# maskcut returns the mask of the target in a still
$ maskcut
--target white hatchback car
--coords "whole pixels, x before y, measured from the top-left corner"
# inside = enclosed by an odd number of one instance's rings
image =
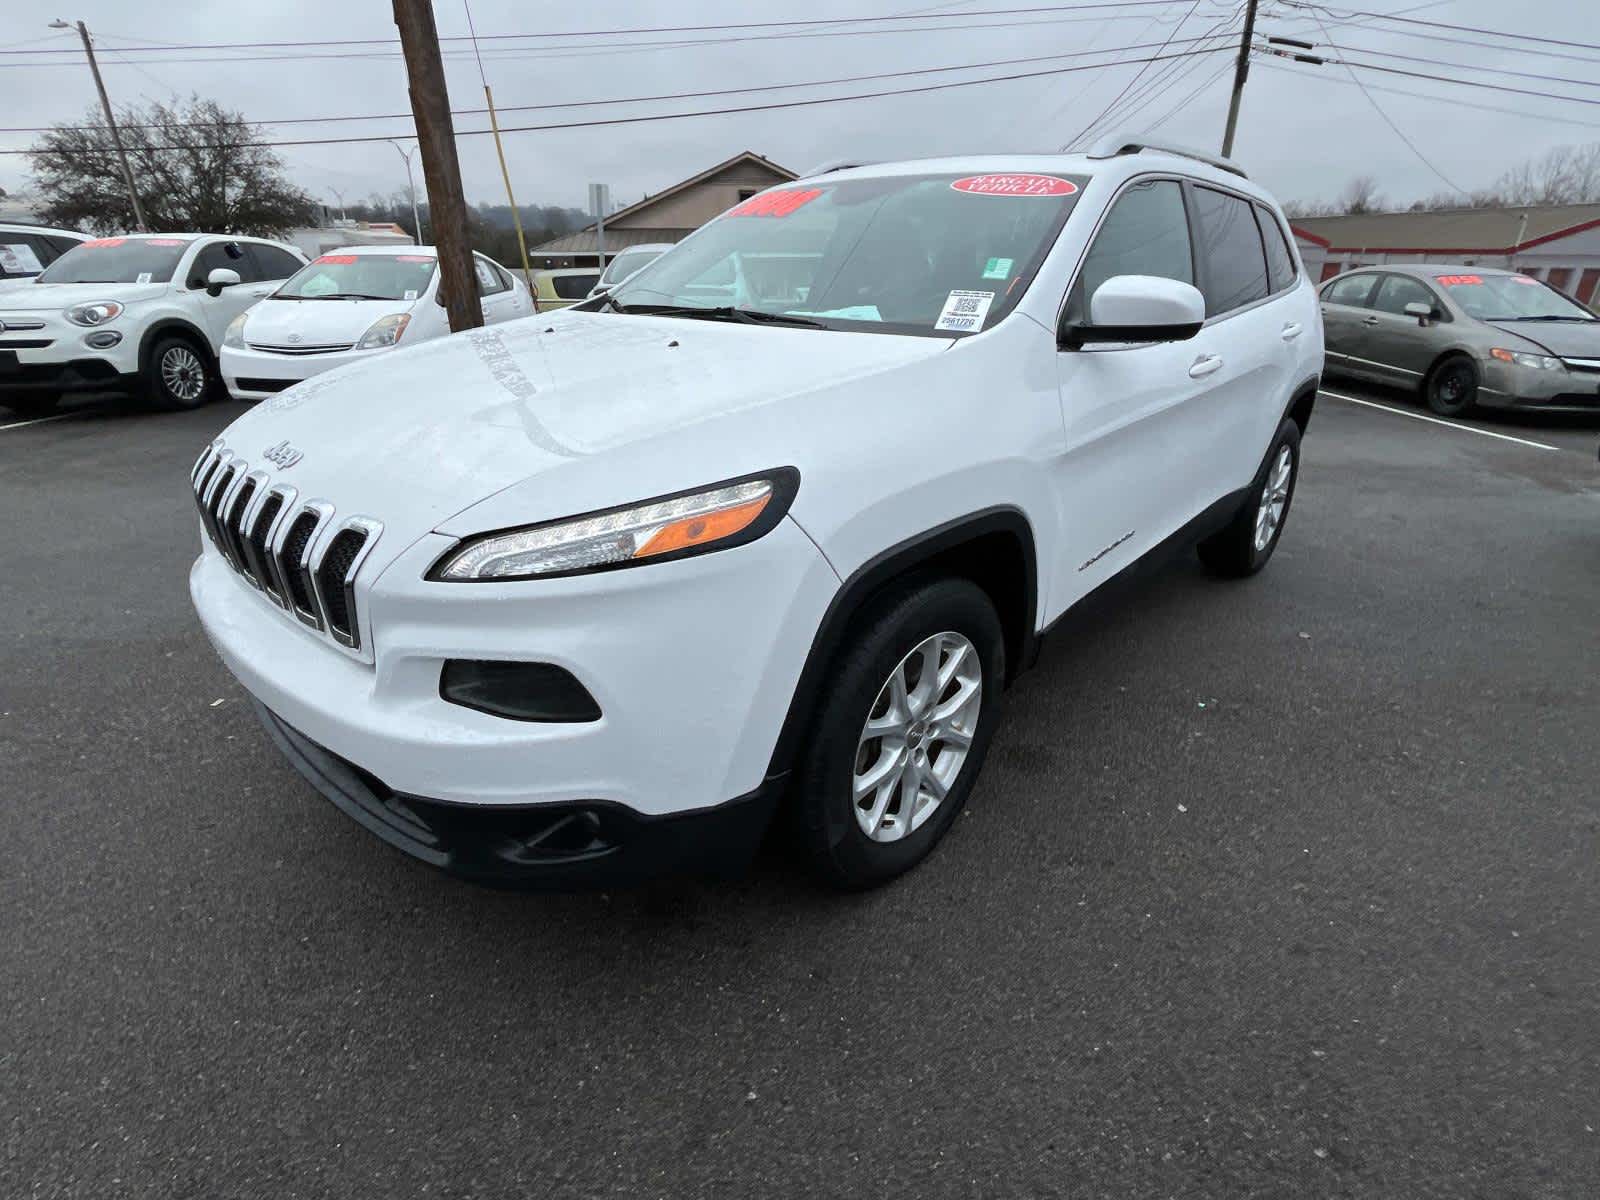
[[[235,319],[226,331],[221,352],[221,372],[230,393],[238,399],[258,400],[340,365],[363,361],[401,345],[410,346],[449,333],[448,319],[438,292],[437,250],[430,246],[349,247],[321,255],[261,303]],[[485,255],[473,255],[484,321],[491,325],[532,314],[533,306],[527,286]]]
[[[561,886],[632,879],[663,868],[724,868],[746,860],[781,805],[822,874],[842,887],[870,886],[909,868],[931,850],[968,799],[996,725],[1001,690],[1034,660],[1041,636],[1093,593],[1161,549],[1198,540],[1202,559],[1219,575],[1247,576],[1265,565],[1284,529],[1323,357],[1317,300],[1274,201],[1226,161],[1115,141],[1088,155],[938,159],[841,170],[777,187],[732,208],[606,296],[560,314],[442,340],[290,389],[238,420],[201,454],[191,479],[205,533],[190,588],[205,629],[289,760],[336,805],[381,838],[427,862],[480,880]]]
[[[10,289],[30,282],[57,258],[81,243],[91,240],[89,236],[75,231],[30,225],[0,223],[0,290]]]
[[[589,293],[590,299],[614,288],[672,248],[673,243],[643,243],[622,250],[610,261]]]
[[[229,322],[304,266],[305,257],[293,247],[266,240],[228,235],[150,234],[91,239],[57,257],[33,282],[0,293],[0,403],[30,415],[50,411],[65,393],[115,391],[143,396],[160,408],[189,409],[203,404],[217,392],[216,352]]]

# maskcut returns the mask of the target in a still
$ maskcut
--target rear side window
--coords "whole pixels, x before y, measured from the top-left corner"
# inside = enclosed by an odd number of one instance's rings
[[[1207,318],[1213,317],[1262,299],[1268,294],[1266,261],[1260,233],[1249,202],[1233,195],[1198,186],[1193,189],[1201,258],[1203,266],[1201,289],[1205,297]]]
[[[1194,284],[1194,262],[1181,185],[1173,180],[1149,180],[1132,185],[1116,198],[1089,250],[1067,309],[1069,320],[1083,320],[1088,314],[1087,301],[1108,278],[1129,274],[1156,276]]]
[[[1331,303],[1355,307],[1364,307],[1374,284],[1375,276],[1367,274],[1341,276],[1325,288],[1322,294],[1324,300]]]
[[[1427,286],[1412,278],[1394,274],[1384,275],[1370,306],[1377,310],[1398,315],[1405,315],[1405,306],[1410,303],[1422,303],[1432,308],[1437,307],[1436,299]]]
[[[202,248],[196,256],[189,274],[189,288],[194,289],[205,287],[211,271],[220,267],[238,272],[241,283],[257,282],[260,277],[253,262],[237,242],[213,242]]]
[[[578,300],[586,298],[589,292],[598,281],[599,272],[574,275],[558,275],[551,277],[551,286],[558,298]]]
[[[482,258],[475,257],[474,262],[480,295],[492,295],[508,290],[510,281],[502,277],[492,264]]]
[[[30,277],[38,274],[57,257],[57,253],[50,241],[39,235],[9,232],[0,232],[0,278]]]
[[[1297,273],[1294,259],[1284,236],[1282,228],[1272,213],[1263,206],[1257,205],[1255,209],[1265,247],[1270,291],[1274,293],[1283,290],[1292,284]]]
[[[251,243],[248,247],[250,254],[255,261],[260,279],[267,280],[285,280],[296,274],[303,265],[295,256],[280,248],[262,243]]]

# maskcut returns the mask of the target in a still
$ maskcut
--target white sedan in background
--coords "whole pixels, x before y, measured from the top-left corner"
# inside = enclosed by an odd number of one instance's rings
[[[234,320],[225,333],[220,356],[222,376],[230,393],[241,400],[260,400],[341,364],[364,360],[398,346],[408,346],[446,335],[450,329],[439,291],[436,248],[430,247],[348,247],[320,256],[263,301]],[[534,308],[527,286],[486,256],[473,255],[485,324],[494,324],[533,314]]]
[[[589,294],[589,298],[593,298],[617,286],[672,248],[674,243],[648,243],[634,246],[620,252],[611,260]]]

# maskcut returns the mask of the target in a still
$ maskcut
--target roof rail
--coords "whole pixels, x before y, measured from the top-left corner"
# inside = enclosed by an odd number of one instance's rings
[[[875,161],[841,159],[827,161],[808,171],[804,177],[811,177],[848,169],[876,165]]]
[[[1085,155],[1092,159],[1104,159],[1141,152],[1147,150],[1181,156],[1202,162],[1242,178],[1248,178],[1244,169],[1231,159],[1175,144],[1147,140],[1123,134],[1117,134],[1101,138]]]

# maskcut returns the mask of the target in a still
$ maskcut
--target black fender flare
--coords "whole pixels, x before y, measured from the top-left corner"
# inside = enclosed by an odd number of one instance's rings
[[[1023,569],[1020,622],[1016,638],[1007,638],[1008,674],[1013,677],[1032,663],[1037,654],[1038,571],[1036,546],[1032,526],[1020,508],[1002,504],[963,516],[912,536],[879,553],[855,570],[836,592],[820,622],[793,693],[770,760],[768,777],[789,773],[815,712],[829,669],[844,642],[852,621],[873,596],[888,584],[922,568],[936,565],[939,559],[969,543],[998,534],[1013,537],[1020,547]]]
[[[169,335],[179,335],[192,342],[203,355],[215,374],[219,363],[206,334],[191,322],[175,317],[167,317],[154,322],[141,336],[139,352],[139,371],[141,376],[147,374],[151,349],[159,338]]]
[[[1284,408],[1279,424],[1281,426],[1283,420],[1294,419],[1299,426],[1302,434],[1306,431],[1320,387],[1320,374],[1313,374],[1296,386]]]

